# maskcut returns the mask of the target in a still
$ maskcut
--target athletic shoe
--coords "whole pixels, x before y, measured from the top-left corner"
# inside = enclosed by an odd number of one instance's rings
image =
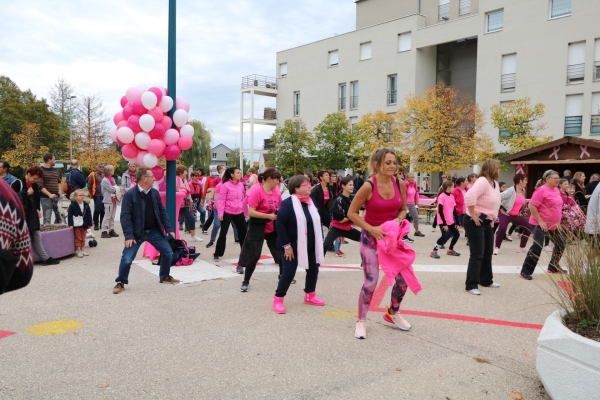
[[[448,250],[446,254],[450,256],[460,256],[461,254],[453,250]]]
[[[477,289],[470,289],[472,290],[468,290],[468,293],[475,295],[479,295],[482,293]]]
[[[508,241],[511,242],[514,240],[510,237],[512,236],[506,235],[505,234],[504,241]]]
[[[76,256],[79,258],[83,258],[83,256],[82,252],[78,251],[76,251]]]
[[[437,253],[437,251],[433,251],[430,253],[430,257],[436,259],[440,259],[440,257]]]
[[[414,233],[414,236],[417,237],[425,237],[425,235],[419,231],[418,231]]]
[[[236,272],[239,274],[244,274],[244,268],[240,266],[237,266],[236,268]]]
[[[553,248],[548,245],[543,247],[543,251],[550,252],[554,251],[553,250]]]
[[[349,244],[349,242],[345,240],[340,243],[344,244]]]
[[[519,253],[528,253],[528,249],[525,247],[521,248],[521,247],[517,249],[516,252]]]
[[[208,231],[204,230],[202,230],[202,234],[207,235],[208,235]]]
[[[567,271],[561,268],[551,267],[549,267],[547,271],[547,273],[552,274],[563,274],[567,273]]]
[[[176,284],[180,282],[180,280],[178,280],[169,275],[170,276],[168,276],[164,278],[160,279],[160,283],[167,283]]]
[[[190,242],[202,242],[203,240],[203,239],[196,236],[192,236],[190,239]]]
[[[239,238],[235,238],[234,241],[235,243],[239,243]]]
[[[219,256],[213,255],[213,261],[218,262],[219,260]]]
[[[407,235],[402,238],[402,241],[406,243],[412,243],[415,241]]]
[[[183,225],[179,225],[179,230],[183,230]]]
[[[343,254],[339,251],[334,253],[337,257],[343,257]]]
[[[103,231],[101,234],[101,238],[111,238],[111,235],[107,232]]]
[[[366,339],[366,322],[364,321],[357,321],[355,332],[355,334],[354,334],[357,339]]]
[[[249,283],[245,281],[244,280],[240,288],[241,293],[242,292],[246,292],[248,291]]]
[[[438,248],[440,249],[445,249],[445,246],[443,245]]]
[[[339,253],[343,256],[346,254],[340,250],[339,249]]]
[[[493,255],[497,255],[499,254],[499,250],[501,250],[497,247],[496,246],[493,252]]]
[[[485,286],[483,287],[492,288],[498,288],[501,286],[497,283],[492,283],[491,285]]]
[[[121,236],[114,231],[114,230],[115,229],[111,230],[108,232],[111,237],[118,237]]]
[[[99,225],[94,225],[94,230],[96,231],[100,230],[100,229]]]
[[[210,241],[206,246],[206,248],[209,248],[213,246],[214,244],[214,242]]]
[[[51,257],[49,257],[49,258],[43,261],[42,264],[44,266],[52,265],[56,265],[60,263],[60,261],[56,260]]]
[[[82,254],[84,256],[88,256],[91,255],[87,252],[83,251]]]
[[[526,273],[522,272],[521,271],[520,276],[521,278],[525,280],[532,280],[532,276]]]
[[[401,330],[405,331],[409,331],[411,329],[411,325],[401,316],[399,312],[393,315],[392,316],[389,312],[389,307],[387,307],[387,310],[383,317],[384,320],[395,325]]]
[[[125,289],[124,284],[122,282],[118,282],[114,288],[113,289],[113,294],[118,294]]]

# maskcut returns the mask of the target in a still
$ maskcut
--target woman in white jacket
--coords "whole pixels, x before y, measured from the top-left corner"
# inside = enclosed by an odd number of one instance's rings
[[[600,185],[597,185],[595,189],[591,195],[588,202],[586,223],[585,228],[585,232],[589,234],[593,237],[595,237],[596,245],[597,247],[600,243]]]

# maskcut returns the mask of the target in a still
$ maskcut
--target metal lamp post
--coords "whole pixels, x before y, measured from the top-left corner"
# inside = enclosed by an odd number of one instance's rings
[[[76,96],[72,95],[69,100],[70,100],[69,119],[70,142],[70,158],[72,161],[73,157],[73,152],[72,133],[72,100],[76,98]]]
[[[173,115],[175,111],[176,95],[176,0],[169,0],[168,33],[168,95],[174,100],[174,107],[169,111],[169,115],[173,120]],[[178,224],[176,218],[176,190],[175,186],[176,170],[176,161],[167,161],[166,166],[166,210],[172,226],[176,229]],[[173,122],[172,128],[177,128]]]

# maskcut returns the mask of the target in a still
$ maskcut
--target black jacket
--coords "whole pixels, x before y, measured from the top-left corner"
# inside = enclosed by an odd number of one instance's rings
[[[340,194],[340,195],[336,197],[334,203],[332,207],[332,216],[334,220],[339,221],[344,220],[342,219],[347,218],[347,214],[351,203],[351,199]]]
[[[126,192],[121,203],[121,209],[120,220],[125,240],[141,240],[143,235],[145,215],[145,203],[141,193],[137,186]],[[158,224],[157,228],[162,232],[166,231],[168,233],[173,231],[164,206],[162,203],[159,192],[153,188],[146,194],[152,196],[155,217]]]
[[[574,197],[579,206],[586,207],[587,207],[588,203],[588,201],[585,197],[586,193],[584,188],[583,190],[578,184],[575,184],[575,192]]]
[[[80,207],[77,201],[72,201],[68,209],[68,226],[74,226],[73,216],[83,216],[84,218],[83,223],[83,227],[87,229],[93,226],[92,213],[90,207],[88,203],[84,201],[84,209],[83,214]]]
[[[324,191],[321,184],[318,184],[312,189],[310,197],[311,197],[319,213],[320,219],[323,226],[329,227],[331,218],[330,217],[331,206],[335,198],[331,189],[328,185],[329,199],[326,206],[324,202],[325,202]]]
[[[40,192],[37,183],[32,183],[33,195],[28,195],[28,190],[25,178],[15,180],[11,185],[11,188],[17,193],[25,211],[26,221],[28,227],[31,235],[35,231],[40,231],[40,223],[37,211],[41,211],[40,200]]]
[[[275,223],[277,234],[276,247],[281,248],[289,243],[297,256],[298,233],[297,220],[293,205],[292,198],[290,197],[281,202]],[[301,203],[304,212],[307,219],[307,227],[308,225],[308,219],[311,219],[312,223],[316,224],[320,221],[313,221],[307,209],[308,205],[305,203]],[[311,232],[309,228],[306,235],[310,236],[307,239],[307,244],[310,248],[312,238],[312,242],[314,245],[314,228]]]

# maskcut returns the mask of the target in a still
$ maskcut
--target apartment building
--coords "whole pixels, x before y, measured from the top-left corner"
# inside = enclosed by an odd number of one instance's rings
[[[528,97],[535,103],[545,103],[547,129],[544,133],[559,138],[568,135],[594,139],[600,137],[600,9],[600,1],[581,0],[360,0],[356,2],[356,30],[277,53],[277,80],[270,90],[277,100],[276,126],[281,126],[287,118],[301,117],[310,129],[318,125],[327,114],[340,110],[345,112],[353,125],[365,114],[379,110],[392,114],[404,103],[404,98],[411,93],[421,94],[426,87],[442,81],[472,96],[486,114],[485,132],[494,139],[498,150],[502,149],[497,140],[501,133],[491,125],[489,110],[492,105]]]

